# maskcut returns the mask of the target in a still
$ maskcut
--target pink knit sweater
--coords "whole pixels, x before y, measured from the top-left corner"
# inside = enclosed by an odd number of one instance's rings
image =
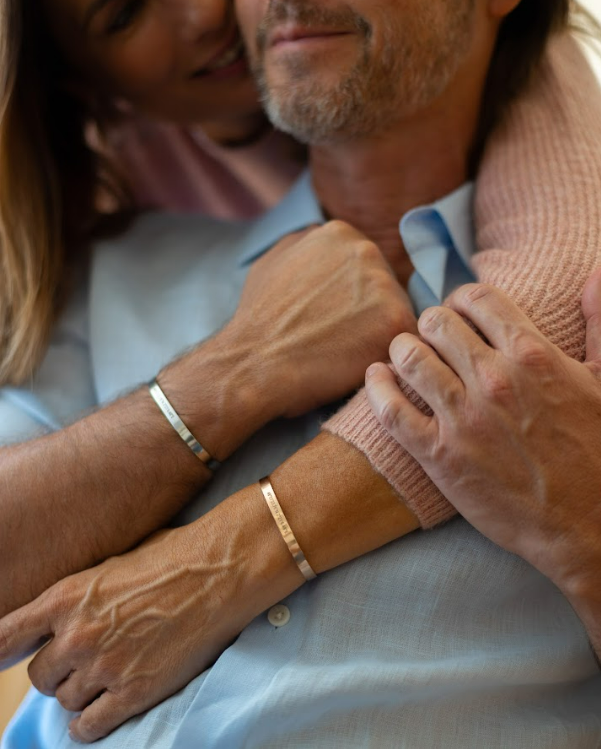
[[[506,291],[547,337],[569,355],[580,360],[584,359],[585,333],[580,303],[583,286],[593,269],[601,265],[601,93],[595,77],[574,40],[567,36],[554,41],[535,87],[513,107],[506,124],[491,140],[480,170],[474,208],[478,251],[472,263],[478,279],[496,286]],[[323,426],[364,452],[375,470],[384,475],[426,529],[450,518],[455,511],[412,457],[379,425],[370,408],[363,390]]]

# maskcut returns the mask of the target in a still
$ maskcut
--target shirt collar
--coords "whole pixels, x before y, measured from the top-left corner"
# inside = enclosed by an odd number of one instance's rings
[[[311,225],[322,224],[326,221],[312,186],[310,170],[306,170],[296,182],[290,191],[279,204],[251,225],[244,238],[243,247],[239,261],[242,266],[252,262],[278,242],[283,236],[306,228]]]
[[[306,228],[311,225],[324,224],[325,218],[313,189],[310,171],[307,169],[280,203],[251,225],[243,240],[239,261],[240,265],[249,264],[277,243],[283,236]],[[474,237],[471,208],[474,188],[473,183],[469,182],[458,189],[434,203],[411,210],[400,220],[400,234],[414,263],[414,231],[427,222],[428,214],[437,216],[447,231],[451,242],[464,262],[469,267],[472,255],[476,252]]]
[[[418,283],[421,289],[429,294],[429,304],[438,304],[449,292],[449,283],[452,289],[458,282],[471,280],[470,273],[471,258],[475,251],[472,220],[473,183],[467,183],[443,198],[429,205],[421,206],[410,211],[401,219],[399,227],[404,246],[411,260],[416,272],[410,280],[410,292]],[[422,292],[423,301],[427,299]]]
[[[440,200],[435,202],[432,207],[436,210],[444,222],[446,226],[454,246],[461,258],[468,267],[471,263],[471,259],[476,252],[475,235],[473,223],[473,212],[474,182],[468,182],[459,188]]]

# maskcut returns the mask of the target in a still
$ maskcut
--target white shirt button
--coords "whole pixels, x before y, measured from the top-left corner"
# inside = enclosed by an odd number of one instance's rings
[[[267,617],[270,624],[276,627],[283,627],[288,623],[291,617],[290,610],[283,604],[279,604],[272,607],[268,612]]]

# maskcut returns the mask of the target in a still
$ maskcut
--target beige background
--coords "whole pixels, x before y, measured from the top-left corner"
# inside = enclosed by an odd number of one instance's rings
[[[0,732],[2,732],[6,724],[17,707],[29,684],[26,671],[26,666],[23,664],[8,671],[0,674]],[[601,19],[601,0],[581,0],[582,4],[586,7]],[[593,63],[601,78],[601,59],[596,56],[593,59]]]
[[[22,664],[14,668],[0,674],[0,734],[3,732],[6,725],[21,701],[30,684],[27,675],[26,664]]]

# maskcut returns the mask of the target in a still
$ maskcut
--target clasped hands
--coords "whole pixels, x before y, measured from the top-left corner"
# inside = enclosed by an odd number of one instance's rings
[[[596,497],[601,486],[598,427],[601,416],[599,381],[601,337],[597,308],[601,310],[601,281],[592,278],[583,300],[588,323],[588,364],[575,363],[546,341],[514,305],[498,291],[482,285],[466,286],[453,295],[446,306],[427,311],[418,322],[421,339],[406,333],[395,339],[389,353],[398,372],[432,407],[432,417],[417,411],[402,395],[388,366],[374,366],[367,379],[368,396],[385,426],[415,456],[446,496],[468,520],[497,543],[523,556],[558,583],[593,630],[598,612],[586,581],[598,581],[599,562],[597,549],[601,523]],[[55,695],[67,710],[84,711],[69,726],[74,739],[94,742],[119,724],[177,691],[213,662],[241,630],[272,601],[262,588],[246,608],[238,601],[241,579],[249,569],[242,540],[224,556],[219,513],[212,511],[194,527],[160,532],[134,551],[59,582],[39,598],[0,621],[0,663],[4,668],[47,642],[30,666],[31,681],[45,694]],[[487,344],[464,323],[468,319],[487,337]],[[366,244],[358,252],[372,260],[373,248]],[[257,586],[251,575],[244,581],[245,591]],[[575,483],[579,502],[573,505]],[[554,554],[548,554],[551,537]]]

